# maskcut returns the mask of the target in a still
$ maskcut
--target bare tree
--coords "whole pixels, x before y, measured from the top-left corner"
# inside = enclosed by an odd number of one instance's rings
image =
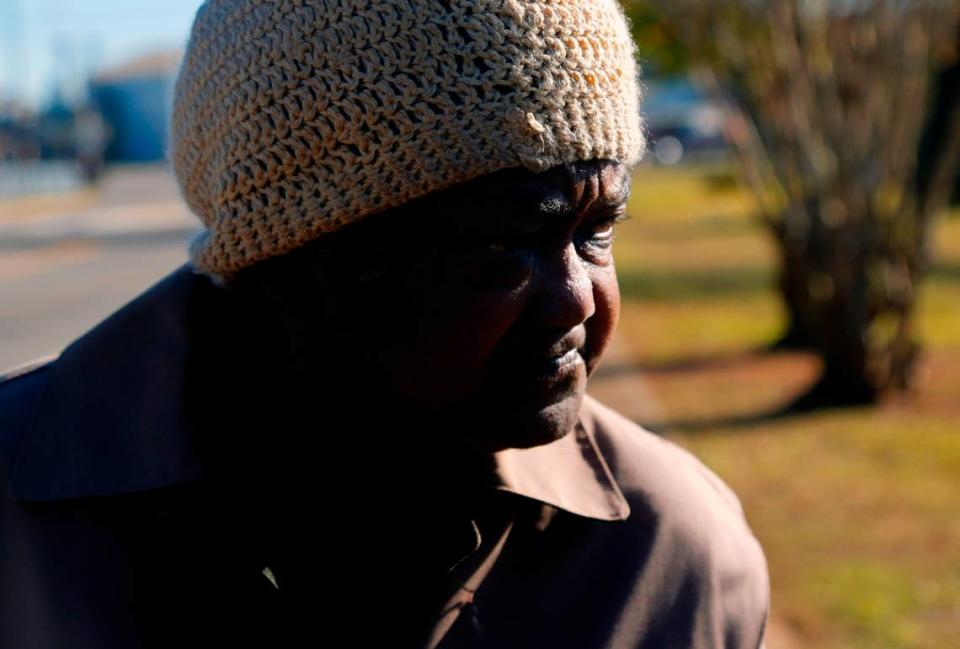
[[[955,56],[958,3],[941,0],[663,0],[656,3],[671,22],[674,31],[700,64],[699,77],[720,96],[730,115],[728,134],[763,218],[778,245],[782,260],[779,287],[791,320],[783,343],[802,343],[820,350],[825,365],[819,382],[798,406],[874,401],[887,390],[908,387],[918,350],[913,328],[917,284],[928,262],[927,239],[931,219],[946,203],[960,156],[960,113],[953,111],[936,159],[922,179],[918,176],[917,151],[932,99],[931,82],[937,65]]]

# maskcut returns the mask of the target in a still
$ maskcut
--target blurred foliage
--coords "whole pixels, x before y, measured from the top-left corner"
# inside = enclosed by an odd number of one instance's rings
[[[935,0],[892,2],[885,0],[632,0],[627,4],[636,36],[653,60],[691,68],[698,80],[727,109],[726,134],[739,160],[741,171],[780,254],[778,284],[789,318],[781,345],[818,348],[825,362],[822,380],[797,407],[875,401],[888,389],[908,388],[918,353],[913,325],[914,300],[927,262],[927,231],[930,220],[946,203],[960,160],[960,114],[954,114],[943,129],[943,143],[931,164],[918,167],[918,153],[933,95],[931,87],[937,67],[956,58],[958,3]]]
[[[620,277],[650,277],[624,299],[618,334],[642,371],[640,376],[660,411],[655,421],[640,421],[691,449],[736,489],[770,564],[774,626],[787,633],[785,647],[848,647],[852,649],[953,649],[960,631],[960,480],[960,271],[960,217],[933,223],[930,278],[917,296],[917,333],[925,348],[912,399],[890,398],[877,408],[844,408],[784,417],[764,417],[814,382],[820,363],[813,354],[788,351],[761,353],[774,339],[786,317],[774,289],[740,282],[739,277],[771,275],[779,264],[775,244],[755,218],[748,190],[712,182],[723,170],[691,168],[641,168],[636,174],[629,210],[633,218],[619,226],[615,252]],[[688,289],[681,298],[672,291],[692,275],[712,274],[729,289],[720,293]]]
[[[624,0],[624,7],[644,70],[644,75],[673,75],[687,71],[690,65],[690,52],[681,42],[672,24],[655,4],[646,0]]]

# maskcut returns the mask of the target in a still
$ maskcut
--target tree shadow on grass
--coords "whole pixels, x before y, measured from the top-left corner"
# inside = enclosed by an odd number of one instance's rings
[[[638,422],[645,427],[658,432],[700,433],[720,429],[741,429],[745,431],[757,426],[813,413],[862,406],[864,402],[833,398],[843,394],[841,390],[834,396],[830,387],[822,382],[822,375],[818,374],[814,379],[799,382],[793,396],[772,405],[761,405],[751,411],[712,416],[708,414],[690,417],[678,416],[667,416],[660,419],[644,419]],[[596,377],[602,381],[617,381],[631,376],[670,377],[670,381],[676,381],[676,374],[733,370],[739,366],[781,354],[794,355],[796,351],[783,352],[770,344],[725,354],[683,358],[662,363],[622,362],[598,369]],[[773,376],[770,380],[778,381],[783,379],[782,374]],[[750,384],[746,383],[743,390],[750,390]]]
[[[960,280],[960,263],[950,262],[938,262],[931,267],[927,272],[927,277],[947,281],[956,281]]]
[[[666,418],[662,420],[637,422],[646,428],[660,434],[671,433],[697,434],[714,432],[718,429],[740,429],[740,432],[748,432],[755,427],[828,411],[834,412],[862,407],[862,402],[834,402],[820,398],[812,397],[817,389],[817,382],[805,388],[797,395],[783,403],[753,412],[702,418]]]
[[[727,368],[746,361],[757,359],[777,351],[773,346],[764,345],[753,348],[749,348],[728,353],[686,357],[662,362],[624,362],[602,365],[597,369],[596,376],[602,380],[611,379],[638,373],[647,374],[663,374],[680,373],[701,370],[713,370]]]
[[[669,418],[658,421],[648,421],[638,422],[645,428],[659,434],[672,433],[681,433],[692,434],[712,432],[717,429],[726,429],[735,428],[745,432],[754,427],[792,418],[804,413],[797,411],[792,411],[790,403],[757,412],[706,418],[676,419]]]
[[[775,276],[771,270],[763,267],[749,267],[724,270],[720,272],[709,270],[679,271],[662,272],[621,266],[617,272],[620,292],[622,299],[653,300],[660,302],[675,303],[707,298],[714,299],[720,297],[757,295],[769,291],[775,280]]]

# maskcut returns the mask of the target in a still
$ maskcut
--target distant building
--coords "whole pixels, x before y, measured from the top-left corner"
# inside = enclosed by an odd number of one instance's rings
[[[74,123],[74,108],[67,103],[58,92],[49,104],[37,116],[36,135],[40,145],[41,159],[48,160],[58,160],[71,159],[75,157]]]
[[[20,111],[15,107],[0,106],[0,163],[9,160],[35,160],[40,158],[41,152],[41,146],[36,135],[36,121],[34,116],[24,111]]]
[[[103,71],[94,76],[89,83],[89,94],[91,101],[102,114],[107,134],[107,144],[105,155],[107,161],[132,162],[160,161],[164,158],[174,80],[181,55],[180,50],[152,54],[137,58],[117,67]]]

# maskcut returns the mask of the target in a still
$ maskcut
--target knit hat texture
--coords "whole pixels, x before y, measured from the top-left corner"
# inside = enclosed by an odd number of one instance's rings
[[[208,0],[198,9],[176,82],[168,150],[174,173],[186,203],[207,227],[190,242],[190,258],[195,268],[220,281],[252,263],[289,251],[350,222],[466,180],[509,167],[523,166],[534,171],[577,160],[608,158],[632,165],[644,154],[645,142],[639,110],[640,90],[634,46],[618,0]]]

